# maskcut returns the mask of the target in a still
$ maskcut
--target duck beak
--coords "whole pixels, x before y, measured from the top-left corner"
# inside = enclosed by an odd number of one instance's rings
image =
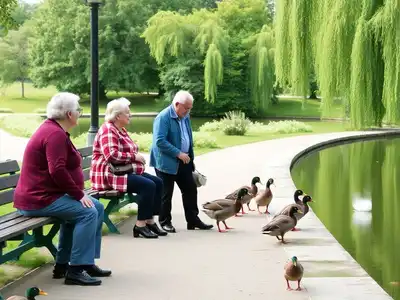
[[[39,295],[42,295],[45,296],[49,294],[47,293],[42,290],[40,290],[39,293]]]
[[[294,266],[297,266],[297,262],[295,260],[293,263]]]
[[[296,212],[302,214],[304,213],[300,210],[299,210]]]

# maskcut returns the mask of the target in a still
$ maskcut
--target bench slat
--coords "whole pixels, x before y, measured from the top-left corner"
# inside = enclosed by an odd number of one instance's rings
[[[91,156],[93,151],[93,147],[91,146],[87,146],[89,147],[86,147],[78,149],[78,150],[83,157],[90,156]]]
[[[0,242],[8,239],[12,237],[20,235],[27,232],[27,231],[49,224],[54,223],[55,219],[47,217],[36,217],[34,218],[22,217],[26,220],[14,226],[8,228],[4,230],[0,230]]]
[[[19,174],[14,174],[12,175],[0,177],[0,191],[3,190],[16,187],[19,178]]]
[[[85,157],[84,159],[83,157],[82,164],[82,169],[85,169],[90,168],[92,159],[91,157]]]
[[[0,217],[0,225],[13,219],[18,218],[22,215],[16,211],[13,212],[9,213]]]
[[[0,164],[0,175],[2,175],[17,172],[20,170],[18,163],[16,160],[10,160],[8,161],[1,161]]]
[[[3,192],[0,192],[0,206],[6,204],[13,202],[14,189],[10,189],[12,190],[7,190]]]
[[[26,217],[25,217],[21,215],[17,217],[9,220],[0,224],[0,233],[3,230],[8,229],[6,228],[12,227],[18,224],[26,221]]]

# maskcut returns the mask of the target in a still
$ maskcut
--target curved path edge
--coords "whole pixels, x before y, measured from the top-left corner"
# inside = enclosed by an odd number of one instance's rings
[[[52,266],[41,268],[2,291],[4,295],[23,294],[27,286],[38,285],[51,295],[51,299],[108,299],[129,300],[133,297],[139,299],[200,299],[250,299],[263,300],[271,298],[283,300],[289,299],[302,300],[372,299],[377,300],[392,299],[365,271],[336,240],[325,227],[312,210],[299,222],[300,232],[288,232],[285,238],[289,244],[281,245],[275,238],[260,234],[260,228],[268,222],[270,217],[253,212],[237,218],[231,218],[226,222],[234,229],[226,233],[218,233],[215,228],[210,231],[187,231],[179,189],[176,187],[173,198],[173,222],[178,232],[156,240],[132,239],[132,226],[134,219],[121,226],[121,235],[108,235],[103,238],[102,255],[100,266],[113,269],[113,277],[104,279],[103,286],[82,288],[65,286],[62,281],[51,279]],[[274,196],[269,210],[273,215],[286,205],[293,202],[293,193],[296,188],[289,170],[300,156],[333,144],[400,134],[399,132],[361,131],[307,135],[271,140],[227,148],[198,156],[195,161],[199,171],[208,177],[207,185],[198,190],[199,204],[222,197],[239,186],[250,183],[252,176],[260,176],[264,184],[271,177],[275,179]],[[283,265],[293,255],[297,256],[306,269],[302,283],[303,291],[286,291],[286,283],[283,277]],[[208,223],[214,223],[204,213],[200,212],[201,219]],[[149,172],[154,174],[154,169],[148,168]]]

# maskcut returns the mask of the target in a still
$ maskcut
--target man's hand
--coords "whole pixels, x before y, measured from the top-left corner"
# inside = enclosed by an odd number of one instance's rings
[[[177,157],[185,164],[188,164],[190,161],[190,156],[189,158],[188,154],[182,152],[181,151]]]
[[[92,200],[86,195],[85,195],[80,201],[84,208],[85,207],[87,208],[94,207],[94,204]]]
[[[144,165],[146,164],[146,160],[145,159],[141,154],[137,153],[135,156],[135,160],[144,164]]]

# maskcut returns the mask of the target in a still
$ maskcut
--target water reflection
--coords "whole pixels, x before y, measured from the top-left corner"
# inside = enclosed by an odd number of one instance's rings
[[[311,154],[300,161],[292,170],[293,179],[297,187],[312,195],[316,202],[311,204],[314,211],[327,228],[341,244],[380,285],[395,299],[400,299],[400,283],[400,256],[397,251],[400,251],[400,200],[399,196],[400,166],[400,139],[361,142],[335,147]]]

